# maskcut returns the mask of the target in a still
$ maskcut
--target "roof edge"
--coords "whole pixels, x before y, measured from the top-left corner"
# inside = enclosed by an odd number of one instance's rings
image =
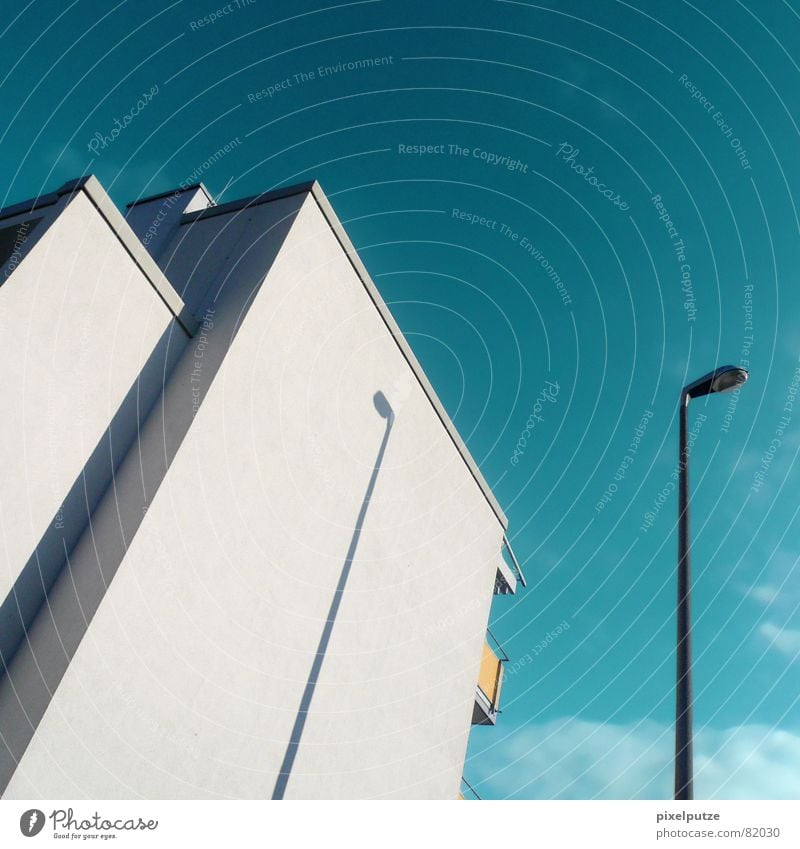
[[[189,337],[194,335],[198,327],[198,323],[161,269],[128,224],[99,181],[94,175],[88,175],[66,183],[55,193],[57,196],[70,195],[83,191],[121,243],[162,301]]]
[[[181,225],[202,219],[237,211],[284,198],[312,192],[314,185],[319,185],[314,181],[308,181],[287,187],[283,187],[271,190],[246,198],[232,201],[185,214],[181,217]]]
[[[478,466],[444,408],[402,332],[390,312],[320,184],[316,179],[290,186],[273,189],[250,197],[185,214],[181,218],[181,224],[188,224],[203,219],[235,212],[258,205],[301,194],[311,194],[340,244],[373,303],[412,370],[440,420],[505,532],[508,527],[508,520]]]
[[[196,333],[198,323],[168,279],[128,224],[95,175],[88,174],[68,181],[55,191],[0,209],[0,221],[22,214],[28,214],[43,208],[56,205],[63,197],[68,204],[70,197],[80,192],[84,193],[120,242],[170,312],[190,338]],[[197,185],[207,192],[205,186]]]
[[[508,530],[508,520],[493,492],[455,426],[445,410],[439,398],[399,327],[357,252],[319,182],[315,180],[311,184],[310,191],[378,311],[433,407],[436,413],[504,530]]]
[[[25,214],[57,203],[60,197],[60,192],[51,192],[37,197],[16,203],[0,209],[0,220],[4,220],[21,214]]]
[[[216,203],[216,201],[202,181],[179,187],[179,188],[161,192],[156,194],[140,198],[126,204],[126,210],[141,204],[147,203],[164,198],[170,197],[174,195],[198,189],[202,191],[213,207]]]

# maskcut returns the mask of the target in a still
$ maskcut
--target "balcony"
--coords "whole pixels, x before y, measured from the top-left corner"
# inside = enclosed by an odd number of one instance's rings
[[[473,710],[472,724],[483,725],[494,725],[499,711],[499,700],[502,683],[503,669],[502,664],[508,661],[508,657],[492,634],[487,629],[487,635],[495,644],[497,652],[490,646],[488,641],[484,643],[481,663],[475,697],[475,702]]]
[[[526,581],[521,568],[505,534],[497,566],[497,571],[495,580],[494,593],[502,595],[516,593],[518,580],[525,588]]]

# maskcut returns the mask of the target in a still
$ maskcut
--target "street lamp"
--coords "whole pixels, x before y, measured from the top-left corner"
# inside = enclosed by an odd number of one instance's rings
[[[691,672],[689,539],[689,495],[688,466],[689,454],[687,438],[688,408],[690,399],[710,394],[731,391],[742,385],[748,378],[748,371],[735,366],[722,366],[683,388],[680,400],[679,497],[678,578],[677,613],[676,737],[675,762],[675,800],[693,800]]]

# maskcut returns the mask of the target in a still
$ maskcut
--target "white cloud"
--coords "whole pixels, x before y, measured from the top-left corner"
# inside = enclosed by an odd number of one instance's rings
[[[751,725],[725,730],[703,729],[698,736],[695,759],[696,782],[711,798],[730,799],[800,799],[800,774],[796,768],[800,758],[800,736],[781,729],[758,725]]]
[[[765,606],[769,606],[779,598],[779,590],[774,585],[757,585],[745,590],[745,594],[749,597]]]
[[[764,561],[764,565],[751,585],[739,585],[740,591],[747,597],[765,608],[770,607],[770,615],[788,619],[797,617],[800,609],[800,558],[795,551],[783,548],[769,549],[761,545],[754,545],[751,553],[747,555],[747,560],[755,562]],[[751,532],[755,536],[755,528]]]
[[[771,647],[776,649],[788,657],[792,660],[796,660],[800,654],[800,629],[782,628],[772,623],[766,622],[759,626],[759,634],[770,643]]]
[[[668,799],[672,796],[674,739],[672,727],[648,721],[627,725],[601,724],[570,718],[528,728],[509,736],[466,765],[468,779],[481,782],[486,795],[517,798],[564,799]],[[722,730],[707,728],[698,729],[695,738],[695,794],[697,798],[741,799],[800,799],[800,736],[783,730],[757,724]]]

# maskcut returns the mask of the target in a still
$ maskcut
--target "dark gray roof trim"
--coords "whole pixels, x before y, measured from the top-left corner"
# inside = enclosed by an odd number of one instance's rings
[[[212,206],[215,202],[213,197],[202,182],[198,182],[180,188],[167,191],[141,198],[126,204],[126,210],[137,205],[147,203],[164,198],[171,197],[177,193],[181,193],[199,189],[204,193]]]

